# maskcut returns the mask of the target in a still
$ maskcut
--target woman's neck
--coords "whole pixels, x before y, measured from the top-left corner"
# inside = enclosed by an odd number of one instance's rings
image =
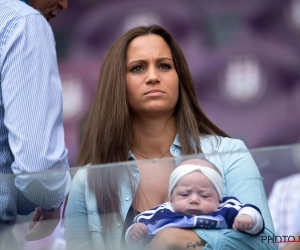
[[[134,118],[132,122],[133,126],[133,144],[131,149],[135,155],[139,159],[145,158],[147,159],[158,158],[166,156],[170,156],[168,151],[170,147],[173,142],[177,132],[176,127],[175,117],[171,117],[167,119],[154,120],[152,119],[147,120],[135,119]]]

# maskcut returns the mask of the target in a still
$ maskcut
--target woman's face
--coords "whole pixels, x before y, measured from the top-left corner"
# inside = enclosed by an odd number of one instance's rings
[[[163,38],[157,35],[150,34],[148,35],[140,36],[132,40],[128,47],[126,67],[126,81],[127,95],[129,106],[134,115],[153,115],[155,116],[173,113],[178,100],[179,90],[179,82],[178,75],[175,69],[171,50]]]

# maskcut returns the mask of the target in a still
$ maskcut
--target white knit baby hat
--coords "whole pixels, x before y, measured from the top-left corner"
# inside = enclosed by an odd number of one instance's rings
[[[219,199],[222,200],[223,196],[223,184],[221,175],[215,170],[209,167],[197,165],[184,164],[174,169],[170,176],[169,187],[169,196],[170,196],[178,181],[184,176],[190,173],[195,171],[199,171],[204,174],[207,178],[209,178],[215,187],[219,196]]]

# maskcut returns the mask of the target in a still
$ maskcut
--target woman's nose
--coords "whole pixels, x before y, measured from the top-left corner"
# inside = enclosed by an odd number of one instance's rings
[[[156,68],[152,67],[149,67],[148,69],[148,73],[146,81],[146,83],[157,83],[159,82],[159,78]]]

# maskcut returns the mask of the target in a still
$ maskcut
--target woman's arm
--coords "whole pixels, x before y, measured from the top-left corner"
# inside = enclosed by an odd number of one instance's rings
[[[87,173],[88,171],[85,169],[80,169],[76,174],[72,182],[72,184],[68,199],[66,210],[65,224],[66,234],[66,243],[67,249],[93,249],[93,245],[91,232],[95,230],[89,226],[89,217],[92,212],[88,212],[87,203],[88,203],[86,195]],[[100,223],[99,217],[95,213],[94,224]],[[99,232],[99,237],[102,238],[101,234]]]
[[[205,243],[193,230],[185,229],[170,228],[166,228],[158,233],[152,240],[145,248],[145,250],[188,250],[186,249],[202,250]]]
[[[265,222],[265,226],[269,231],[274,232],[273,224],[268,205],[267,199],[264,188],[263,183],[263,178],[262,178],[255,162],[250,153],[243,142],[239,140],[230,139],[231,141],[229,148],[230,153],[222,154],[221,155],[224,172],[225,191],[224,194],[226,196],[234,196],[238,198],[242,203],[247,203],[252,204],[258,207],[262,214],[263,218]]]
[[[223,138],[218,149],[219,154],[210,159],[214,159],[213,163],[218,162],[218,168],[221,163],[223,175],[224,196],[235,196],[243,203],[249,203],[258,207],[262,214],[265,224],[265,229],[263,233],[256,236],[248,235],[244,233],[235,231],[231,229],[211,230],[195,229],[198,235],[207,242],[205,249],[275,249],[277,248],[276,244],[268,244],[262,240],[262,236],[274,236],[274,229],[268,206],[267,200],[263,184],[263,180],[254,160],[243,142],[239,140],[227,138]]]

